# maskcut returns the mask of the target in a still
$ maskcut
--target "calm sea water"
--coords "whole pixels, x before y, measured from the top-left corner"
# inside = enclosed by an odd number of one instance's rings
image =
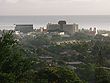
[[[43,27],[47,27],[45,26],[49,23],[56,23],[60,20],[64,20],[68,22],[66,23],[75,23],[79,24],[79,28],[84,28],[97,27],[99,29],[103,29],[110,30],[110,15],[86,15],[82,16],[75,15],[73,16],[0,16],[0,25],[6,25],[21,24],[34,24],[35,29],[36,28]],[[0,27],[0,29],[3,29],[4,27]],[[4,28],[6,29],[10,29],[9,28],[5,28],[7,27]],[[12,29],[14,28],[10,28],[11,29]]]

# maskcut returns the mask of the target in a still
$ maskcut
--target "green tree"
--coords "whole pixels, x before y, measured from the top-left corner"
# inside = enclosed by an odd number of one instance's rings
[[[14,39],[13,32],[11,31],[7,33],[4,33],[0,40],[0,83],[19,83],[21,81],[26,81],[27,79],[25,77],[27,71],[29,71],[30,66],[31,68],[30,60],[25,57],[25,55],[24,51],[17,41]]]
[[[110,83],[110,72],[109,68],[106,67],[106,63],[105,60],[106,62],[104,55],[103,57],[103,53],[102,55],[104,48],[103,50],[104,46],[103,41],[99,41],[95,43],[94,49],[98,51],[96,52],[95,50],[94,53],[96,54],[95,65],[96,63],[95,72],[95,82],[98,83]]]
[[[47,67],[49,68],[40,69],[42,70],[38,71],[36,79],[37,81],[39,79],[40,82],[38,83],[42,82],[40,83],[85,83],[81,81],[74,71],[68,68],[58,67]],[[44,80],[43,81],[43,82],[40,81]]]

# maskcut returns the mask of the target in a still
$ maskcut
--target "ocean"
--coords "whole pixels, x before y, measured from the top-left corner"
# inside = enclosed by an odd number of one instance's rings
[[[68,23],[75,23],[79,24],[79,28],[82,29],[82,28],[87,29],[89,29],[91,27],[96,27],[97,29],[106,30],[110,30],[110,15],[73,15],[69,16],[71,15],[60,16],[56,15],[58,16],[54,16],[50,15],[51,16],[0,16],[0,29],[13,29],[13,27],[3,27],[3,25],[7,25],[22,24],[33,24],[34,26],[34,28],[45,27],[47,27],[45,26],[49,23],[58,23],[59,20],[64,20]]]

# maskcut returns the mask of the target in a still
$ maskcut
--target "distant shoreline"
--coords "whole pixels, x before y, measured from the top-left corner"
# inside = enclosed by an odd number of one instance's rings
[[[6,25],[21,24],[33,24],[36,28],[45,27],[47,27],[45,26],[49,23],[56,23],[60,20],[66,20],[68,24],[69,23],[75,23],[79,24],[79,27],[80,29],[83,28],[89,29],[91,27],[95,27],[102,30],[104,29],[105,30],[110,30],[110,15],[35,15],[31,16],[33,15],[29,15],[23,16],[25,15],[20,16],[16,15],[17,16],[9,16],[9,15],[7,16],[3,15],[5,16],[0,16],[0,25]]]

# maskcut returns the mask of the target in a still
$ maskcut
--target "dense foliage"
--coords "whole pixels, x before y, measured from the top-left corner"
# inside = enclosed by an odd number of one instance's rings
[[[25,45],[23,46],[14,38],[13,34],[14,33],[10,31],[9,33],[4,33],[2,37],[0,39],[0,71],[0,83],[34,83],[38,82],[43,83],[83,83],[79,78],[74,71],[74,70],[69,69],[61,67],[55,66],[51,67],[47,65],[47,63],[42,62],[37,56],[37,55],[41,56],[40,55],[38,51],[36,55],[34,52],[31,48],[26,47]],[[48,42],[43,40],[42,38],[40,42],[36,40],[39,40],[40,38],[38,37],[34,40],[37,41],[37,42],[36,47],[38,46],[39,49],[42,48],[37,45],[48,45],[44,42]],[[35,44],[35,43],[32,42],[32,44]],[[29,55],[30,53],[30,57]]]
[[[110,50],[110,44],[109,37],[105,37],[98,35],[94,37],[90,37],[84,34],[81,34],[77,33],[73,36],[69,38],[59,37],[61,36],[55,35],[51,36],[46,34],[37,34],[33,36],[28,35],[20,40],[19,43],[13,35],[13,31],[8,33],[3,33],[3,35],[0,39],[0,83],[87,83],[85,82],[92,83],[110,83]],[[76,42],[68,43],[65,42],[61,44],[57,44],[57,42],[74,40],[75,38]],[[74,64],[66,64],[72,62]]]

